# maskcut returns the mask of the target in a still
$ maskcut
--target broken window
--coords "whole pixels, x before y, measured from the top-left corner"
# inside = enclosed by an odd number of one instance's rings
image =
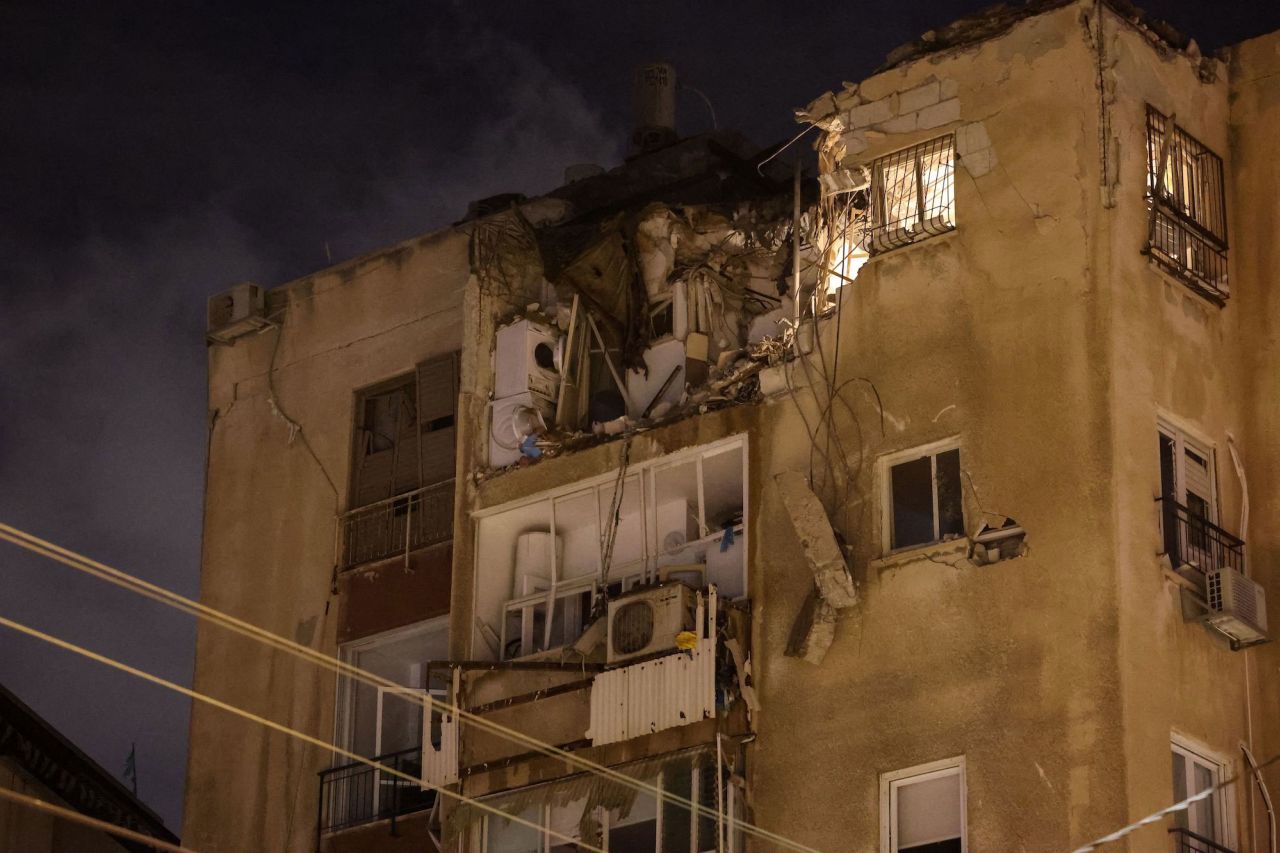
[[[714,761],[690,758],[670,761],[654,777],[644,780],[660,791],[658,798],[646,793],[638,793],[628,807],[594,808],[586,815],[587,799],[583,798],[557,806],[557,797],[549,791],[549,805],[528,806],[518,816],[536,825],[537,829],[492,815],[485,816],[481,850],[485,853],[566,853],[580,848],[566,838],[618,853],[712,853],[719,850],[731,853],[741,850],[740,835],[735,825],[740,813],[735,787],[725,783],[717,797],[717,770]],[[723,827],[715,818],[696,814],[682,800],[688,800],[701,807],[724,813],[724,844],[719,837]]]
[[[894,551],[949,539],[964,535],[963,507],[959,450],[953,442],[941,447],[925,448],[894,455],[887,462],[887,519],[889,550]]]
[[[1172,744],[1172,769],[1174,802],[1181,802],[1189,797],[1213,788],[1220,782],[1223,765],[1176,739]],[[1177,829],[1188,831],[1216,844],[1229,844],[1227,813],[1222,792],[1215,792],[1174,814],[1174,824]]]
[[[457,382],[457,353],[452,353],[420,363],[414,372],[359,392],[356,399],[349,511],[343,516],[342,564],[345,568],[445,541],[452,536],[453,492],[451,485],[455,467]]]
[[[448,619],[447,615],[340,647],[342,662],[394,683],[395,687],[372,684],[342,675],[338,680],[334,742],[345,750],[410,775],[420,774],[424,695],[444,696],[443,685],[427,685],[427,666],[430,661],[447,659]],[[322,827],[329,831],[427,807],[434,795],[394,774],[341,758],[322,781]]]
[[[448,616],[425,621],[412,626],[344,645],[341,650],[342,661],[360,669],[401,685],[403,689],[382,687],[344,677],[340,679],[337,725],[338,733],[337,741],[350,751],[368,757],[417,748],[420,744],[422,715],[421,694],[426,691],[426,665],[429,661],[447,659]]]
[[[1223,165],[1221,158],[1161,113],[1147,106],[1147,192],[1150,209],[1149,254],[1161,267],[1220,305],[1227,296],[1227,228]]]
[[[730,600],[746,596],[745,525],[745,438],[734,437],[629,467],[622,479],[615,471],[516,503],[487,510],[478,515],[476,615],[487,628],[478,628],[477,649],[488,645],[499,659],[512,659],[571,645],[586,629],[595,599],[605,584],[612,598],[639,585],[670,576],[696,585],[715,584],[721,597]]]
[[[883,853],[897,853],[908,851],[915,853],[962,853],[966,848],[966,832],[964,758],[960,757],[881,775],[882,849]]]
[[[954,162],[954,136],[946,135],[876,159],[871,166],[871,190],[866,249],[873,255],[953,230],[955,225]]]

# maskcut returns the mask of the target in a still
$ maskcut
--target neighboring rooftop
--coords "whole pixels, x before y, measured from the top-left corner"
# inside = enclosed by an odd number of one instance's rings
[[[179,838],[166,828],[161,818],[115,778],[9,690],[0,685],[0,758],[6,758],[55,794],[69,806],[82,814],[176,844]],[[153,848],[128,841],[117,839],[124,848],[142,853]]]

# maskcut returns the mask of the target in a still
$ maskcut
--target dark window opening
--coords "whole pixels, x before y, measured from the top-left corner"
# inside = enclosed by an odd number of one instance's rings
[[[891,523],[890,548],[896,550],[957,537],[964,535],[962,474],[958,449],[954,448],[893,465],[890,470]]]

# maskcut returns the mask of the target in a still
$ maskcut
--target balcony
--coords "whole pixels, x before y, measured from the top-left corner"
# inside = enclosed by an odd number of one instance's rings
[[[1212,569],[1231,568],[1240,573],[1244,573],[1244,541],[1168,497],[1156,499],[1160,509],[1165,550],[1175,570],[1185,575],[1185,569],[1197,573],[1196,582],[1203,588],[1205,574]]]
[[[357,761],[320,772],[318,837],[387,819],[391,822],[391,832],[395,835],[397,818],[431,808],[436,796],[434,791],[422,789],[417,783]],[[414,778],[421,777],[421,751],[419,747],[375,757],[372,761]]]
[[[1175,827],[1168,830],[1173,843],[1173,853],[1234,853],[1234,851],[1207,838],[1184,828]]]
[[[341,516],[339,522],[339,570],[344,571],[360,565],[403,555],[406,559],[414,551],[451,540],[453,531],[454,505],[454,480],[450,479],[352,510]]]

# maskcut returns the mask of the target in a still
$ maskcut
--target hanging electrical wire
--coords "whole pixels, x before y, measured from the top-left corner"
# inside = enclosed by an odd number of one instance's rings
[[[198,702],[212,706],[352,761],[363,764],[381,773],[431,789],[438,794],[541,832],[544,831],[582,850],[606,853],[603,849],[589,844],[488,804],[481,800],[452,791],[442,786],[429,785],[419,778],[395,768],[365,757],[216,698],[168,680],[6,617],[0,615],[0,625],[20,633],[180,694]],[[155,841],[150,839],[146,842],[154,845]]]
[[[281,651],[299,657],[333,672],[371,686],[401,690],[404,686],[190,599],[4,523],[0,523],[0,539],[122,588],[164,604]],[[425,707],[431,707],[503,739],[530,747],[533,751],[562,761],[569,765],[697,814],[716,819],[715,811],[688,798],[661,791],[655,786],[477,715],[428,694],[410,694],[408,700]],[[744,833],[769,841],[784,849],[816,853],[814,849],[744,821],[734,821]]]

